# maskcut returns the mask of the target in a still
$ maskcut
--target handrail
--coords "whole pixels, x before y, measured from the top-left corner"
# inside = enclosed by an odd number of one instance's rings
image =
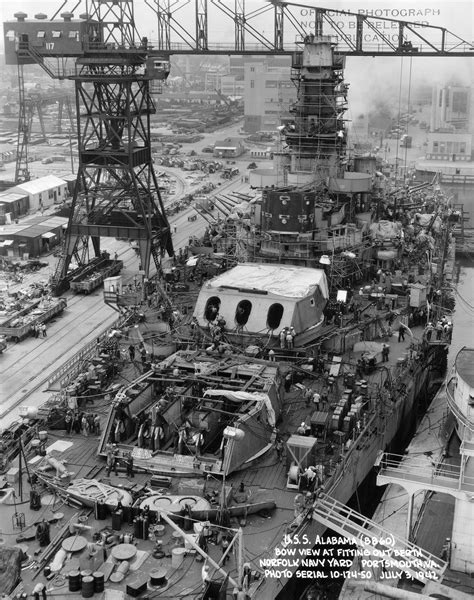
[[[415,482],[453,489],[453,484],[456,484],[456,489],[462,491],[474,491],[474,476],[467,475],[460,466],[443,463],[435,463],[427,460],[423,462],[413,459],[402,461],[389,459],[388,456],[396,456],[402,458],[400,455],[384,455],[380,463],[380,467],[379,475],[409,482]]]
[[[394,564],[414,577],[421,580],[434,578],[439,580],[447,567],[446,563],[434,555],[386,529],[379,524],[349,508],[345,505],[325,494],[321,494],[317,499],[313,507],[315,518],[327,526],[355,542],[359,545],[370,550],[377,551],[377,557],[383,555],[384,559]],[[420,568],[420,563],[424,565]]]

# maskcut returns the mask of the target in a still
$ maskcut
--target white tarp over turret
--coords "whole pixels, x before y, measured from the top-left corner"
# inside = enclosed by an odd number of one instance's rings
[[[383,240],[390,240],[400,235],[402,228],[401,223],[397,222],[382,220],[377,222],[370,225],[370,229],[371,237],[376,239]]]
[[[206,282],[201,289],[194,311],[194,316],[201,327],[207,327],[218,318],[225,319],[227,332],[238,331],[245,333],[263,335],[270,333],[275,335],[285,327],[293,327],[297,335],[322,324],[323,317],[322,313],[328,297],[328,289],[326,276],[323,270],[289,265],[277,265],[250,263],[243,263]]]
[[[276,420],[275,413],[268,394],[261,392],[248,392],[217,389],[215,390],[207,390],[204,392],[204,396],[222,396],[227,398],[232,401],[237,402],[252,401],[264,403],[267,411],[269,425],[273,427],[276,425]]]

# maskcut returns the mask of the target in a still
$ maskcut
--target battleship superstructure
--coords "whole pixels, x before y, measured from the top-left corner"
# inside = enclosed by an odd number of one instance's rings
[[[264,188],[252,218],[254,241],[246,246],[259,262],[278,262],[307,267],[327,265],[331,291],[360,287],[357,296],[333,301],[325,308],[320,337],[308,352],[283,344],[277,367],[267,347],[226,345],[208,348],[209,319],[202,315],[203,331],[200,336],[191,317],[176,313],[152,298],[149,306],[134,292],[135,322],[123,321],[95,355],[89,355],[92,366],[84,376],[68,372],[52,424],[80,417],[73,400],[82,400],[78,385],[93,382],[93,397],[103,400],[101,408],[111,408],[101,440],[101,449],[107,456],[107,480],[123,461],[145,472],[134,490],[141,502],[151,473],[160,487],[160,499],[176,492],[188,502],[208,494],[220,526],[231,495],[241,507],[248,534],[245,546],[250,567],[243,569],[243,550],[235,558],[236,580],[252,598],[275,599],[298,565],[278,577],[264,574],[260,558],[272,558],[290,539],[306,539],[309,547],[326,528],[315,512],[316,490],[336,499],[340,507],[348,501],[370,471],[380,450],[386,449],[412,418],[417,399],[428,387],[432,371],[441,369],[448,339],[428,341],[418,329],[418,337],[405,341],[402,331],[415,331],[413,320],[421,324],[427,296],[432,300],[430,281],[434,259],[445,256],[449,239],[441,229],[432,237],[432,218],[415,224],[403,240],[398,226],[387,225],[370,232],[373,216],[369,206],[371,198],[384,208],[373,179],[376,160],[360,158],[357,172],[343,168],[346,139],[343,126],[344,94],[341,63],[329,38],[310,37],[304,42],[302,59],[294,62],[299,91],[294,122],[286,125],[283,134],[289,150],[276,155],[286,177],[284,188]],[[185,545],[173,549],[170,532],[165,545],[175,559],[172,572],[159,543],[145,560],[143,572],[166,565],[170,578],[180,574],[177,556],[185,554],[188,570],[173,584],[176,595],[201,584],[202,571],[189,547],[191,535],[183,534]],[[149,318],[167,320],[182,351],[160,362],[148,349],[140,325]],[[119,380],[119,387],[101,387],[125,352],[136,369],[135,346],[140,350],[143,372],[125,382],[128,374]],[[252,515],[247,504],[262,490],[274,492],[276,508],[269,527],[266,514]],[[435,215],[449,216],[441,197],[426,190]],[[208,543],[202,530],[214,527],[205,516],[206,527],[195,526],[195,543]],[[221,495],[209,494],[209,486],[217,476],[222,478]],[[253,394],[270,390],[271,405]],[[223,339],[234,324],[229,320],[220,327]],[[235,579],[227,576],[219,580],[219,592]],[[97,409],[86,400],[79,409],[86,413]],[[188,482],[178,481],[184,472],[201,480]],[[181,333],[187,325],[195,334],[187,338]],[[249,224],[241,220],[236,229],[244,230]],[[197,307],[204,313],[209,307],[206,301]],[[57,491],[63,482],[55,481],[51,487]],[[392,346],[388,361],[384,346]],[[204,581],[206,599],[211,586]],[[391,337],[398,328],[399,342]],[[313,486],[308,480],[314,466]],[[295,597],[287,588],[284,597]],[[67,496],[68,488],[64,486],[61,497]],[[426,244],[432,250],[427,261]]]

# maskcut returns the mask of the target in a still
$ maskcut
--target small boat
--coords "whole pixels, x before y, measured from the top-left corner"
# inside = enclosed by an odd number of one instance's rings
[[[61,495],[71,499],[85,506],[94,508],[97,503],[102,503],[109,509],[114,510],[117,506],[119,502],[125,507],[131,506],[133,501],[130,493],[103,483],[95,479],[90,479],[82,478],[74,479],[68,484],[62,484],[61,481],[43,473],[38,474],[38,478],[48,487]]]
[[[186,506],[189,506],[189,516],[194,519],[205,521],[217,521],[221,508],[212,504],[205,499],[199,496],[185,496],[153,494],[144,499],[139,502],[140,509],[147,507],[152,511],[164,511],[168,513],[171,518],[183,514]],[[263,500],[256,500],[252,502],[237,503],[228,505],[226,508],[229,517],[242,517],[264,511],[270,511],[276,508],[276,503],[273,499]]]
[[[169,495],[153,494],[139,502],[140,509],[144,509],[148,507],[150,511],[162,511],[168,513],[171,517],[174,515],[181,515],[186,507],[190,507],[192,515],[196,511],[205,513],[211,509],[211,504],[205,499],[199,496],[189,495]]]

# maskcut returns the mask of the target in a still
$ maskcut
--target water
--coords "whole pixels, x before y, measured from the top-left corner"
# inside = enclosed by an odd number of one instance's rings
[[[453,317],[453,336],[448,359],[448,374],[456,356],[460,349],[465,346],[474,347],[474,260],[466,260],[459,263],[459,280],[456,286],[455,300],[456,302],[455,311]]]

